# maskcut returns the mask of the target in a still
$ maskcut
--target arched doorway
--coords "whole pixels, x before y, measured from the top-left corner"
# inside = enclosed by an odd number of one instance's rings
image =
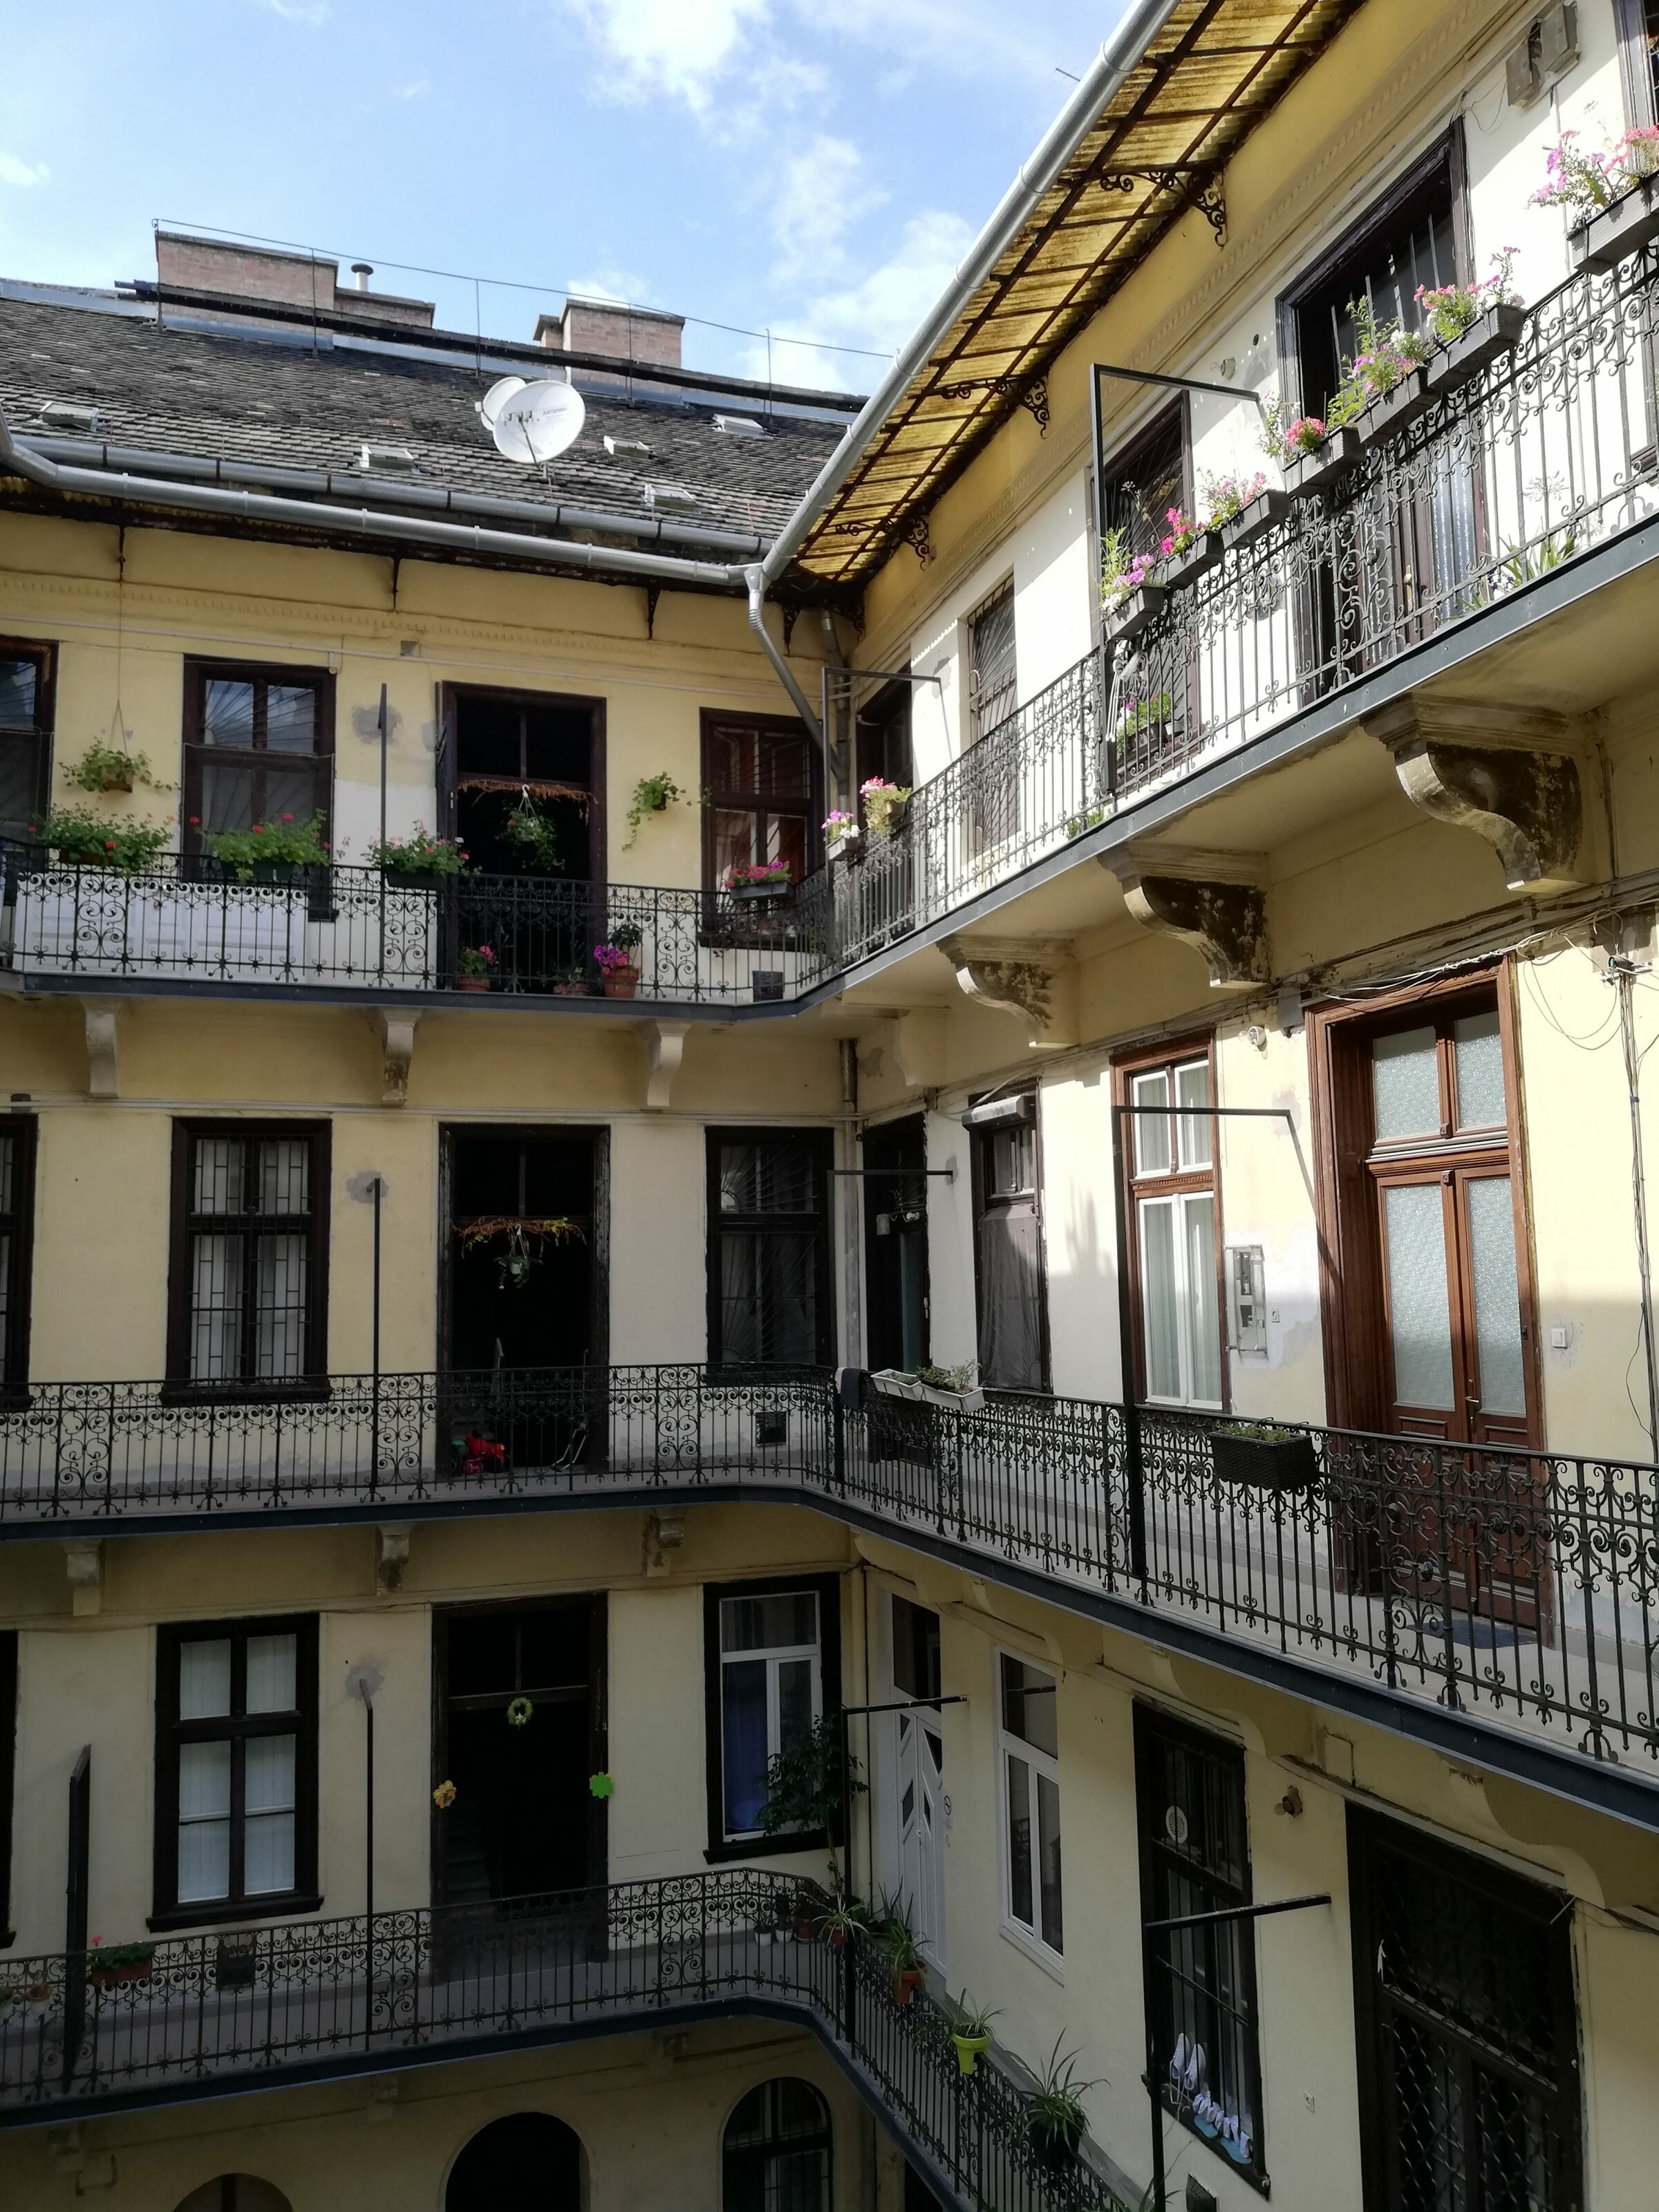
[[[722,2146],[722,2212],[830,2212],[831,2199],[831,2120],[824,2099],[812,2085],[797,2078],[781,2077],[758,2085],[738,2103],[726,2124]]]
[[[451,2171],[445,2197],[445,2212],[580,2212],[582,2153],[579,2137],[565,2123],[546,2113],[521,2112],[487,2124],[465,2144]]]
[[[228,2173],[214,2178],[190,2193],[177,2208],[177,2212],[291,2212],[289,2200],[273,2185],[247,2174]]]

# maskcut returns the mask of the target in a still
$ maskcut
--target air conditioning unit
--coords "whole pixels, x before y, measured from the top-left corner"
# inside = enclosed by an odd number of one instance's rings
[[[1542,97],[1549,84],[1568,71],[1579,60],[1577,9],[1573,0],[1556,0],[1556,3],[1540,11],[1528,24],[1524,35],[1505,58],[1506,93],[1510,106],[1528,108]]]

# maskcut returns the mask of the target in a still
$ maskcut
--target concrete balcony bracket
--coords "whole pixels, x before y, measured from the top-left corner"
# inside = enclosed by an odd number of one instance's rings
[[[1589,879],[1583,854],[1586,834],[1585,770],[1576,756],[1577,732],[1563,716],[1459,702],[1407,700],[1366,720],[1366,729],[1390,749],[1401,787],[1414,805],[1436,819],[1471,830],[1493,848],[1510,890],[1546,890],[1574,887]]]
[[[1074,975],[1065,965],[1069,947],[1029,939],[1006,944],[946,938],[940,947],[955,969],[957,985],[965,995],[988,1007],[1017,1016],[1025,1026],[1032,1049],[1064,1048],[1078,1042]]]
[[[412,1523],[378,1524],[376,1530],[376,1585],[380,1595],[392,1596],[401,1589],[404,1574],[410,1558],[412,1533]]]
[[[88,1089],[90,1097],[112,1099],[119,1097],[118,1036],[119,1009],[111,1002],[90,1000],[82,1001],[88,1076]]]
[[[77,1619],[95,1616],[101,1612],[104,1590],[103,1542],[100,1540],[65,1541],[64,1547],[66,1575],[70,1592],[72,1613]]]
[[[858,1033],[860,1076],[872,1084],[894,1075],[907,1092],[939,1088],[945,1079],[946,1023],[945,1011],[935,1006],[892,1012]]]
[[[382,1103],[389,1108],[406,1105],[419,1012],[381,1008],[375,1017],[383,1049]]]
[[[642,1107],[648,1111],[666,1111],[671,1104],[673,1086],[682,1065],[689,1024],[653,1021],[643,1024],[641,1032],[643,1052]]]
[[[684,1545],[685,1528],[684,1514],[652,1512],[646,1514],[642,1548],[644,1571],[649,1577],[663,1577],[672,1572],[676,1555]]]
[[[1103,865],[1119,879],[1128,914],[1144,927],[1174,937],[1192,946],[1206,961],[1212,988],[1255,990],[1272,980],[1265,896],[1256,878],[1260,866],[1247,856],[1182,854],[1164,858],[1147,852],[1103,858]]]

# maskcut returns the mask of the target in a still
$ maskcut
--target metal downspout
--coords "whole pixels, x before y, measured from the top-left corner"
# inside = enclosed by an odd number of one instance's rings
[[[748,591],[748,620],[763,651],[801,718],[825,756],[826,788],[833,778],[834,764],[829,758],[825,733],[819,714],[813,710],[783,655],[771,638],[765,623],[765,571],[758,562],[741,571]]]
[[[1141,0],[1128,11],[1011,186],[939,300],[904,347],[766,555],[763,568],[766,583],[775,582],[797,553],[814,521],[846,481],[887,415],[1015,239],[1034,209],[1060,174],[1154,37],[1175,11],[1179,0]]]
[[[0,469],[63,492],[210,514],[220,514],[306,528],[332,527],[371,538],[420,544],[549,566],[572,567],[646,580],[729,590],[745,581],[745,570],[733,567],[438,521],[423,517],[342,507],[62,465],[19,447],[0,408]]]
[[[850,1171],[839,1177],[842,1196],[843,1284],[843,1364],[855,1367],[862,1363],[860,1264],[862,1182],[857,1173],[859,1130],[857,1038],[843,1037],[840,1042],[844,1169]],[[848,1867],[852,1863],[848,1838]]]

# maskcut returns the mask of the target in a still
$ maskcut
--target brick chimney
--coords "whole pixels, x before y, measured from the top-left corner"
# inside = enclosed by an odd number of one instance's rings
[[[535,326],[534,339],[551,353],[571,352],[678,368],[682,366],[683,316],[618,303],[573,296],[568,298],[562,315],[541,314]],[[610,378],[591,369],[577,371],[584,381],[622,383],[623,378]]]
[[[435,303],[367,290],[362,282],[342,288],[337,263],[300,252],[160,231],[155,234],[158,280],[167,300],[176,306],[188,306],[191,293],[235,301],[235,307],[204,307],[204,313],[259,322],[256,304],[264,301],[309,309],[314,305],[332,313],[424,329],[434,327]],[[357,265],[362,278],[374,273],[365,264]]]

